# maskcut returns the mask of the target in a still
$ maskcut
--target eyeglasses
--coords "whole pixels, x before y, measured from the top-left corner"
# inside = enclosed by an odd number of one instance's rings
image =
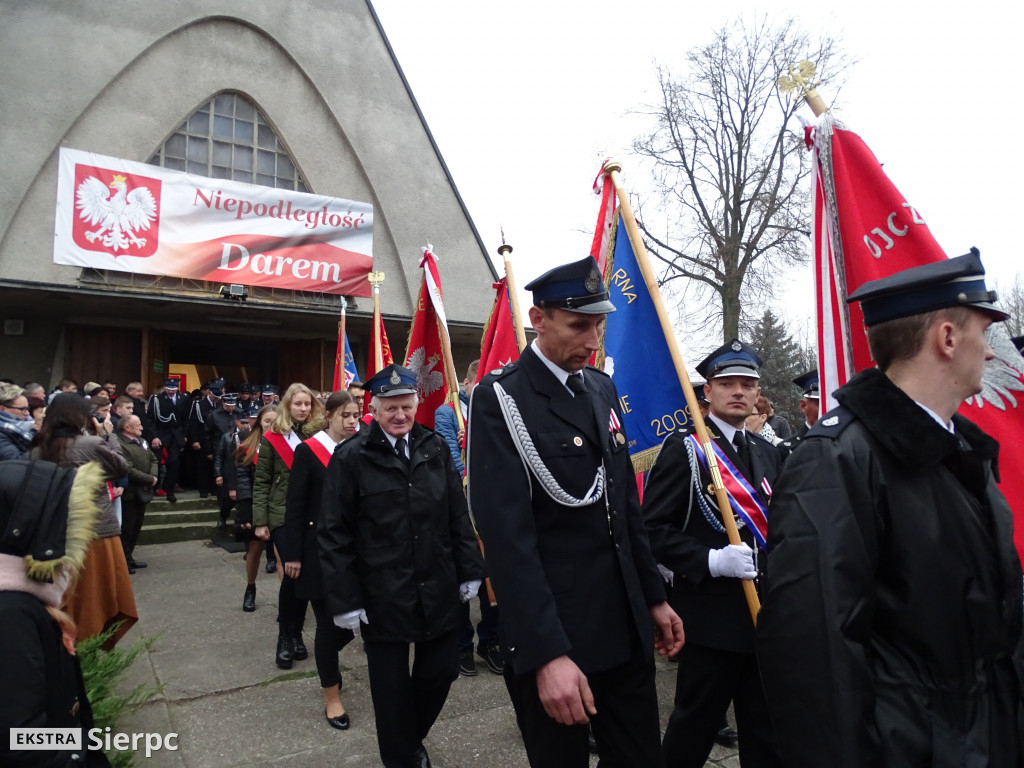
[[[8,410],[14,410],[19,411],[25,414],[29,413],[29,407],[25,406],[26,407],[6,406],[1,406]]]

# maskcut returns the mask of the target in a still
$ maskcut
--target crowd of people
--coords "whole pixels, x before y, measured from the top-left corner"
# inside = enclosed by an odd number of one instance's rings
[[[275,664],[284,670],[309,657],[302,635],[309,605],[313,608],[315,661],[327,725],[343,732],[353,722],[343,703],[338,653],[362,635],[381,760],[389,768],[431,766],[424,742],[457,676],[478,674],[473,650],[492,673],[503,675],[531,766],[583,768],[595,750],[604,766],[703,767],[715,741],[737,741],[741,766],[1022,766],[1022,577],[1008,505],[995,485],[998,444],[955,411],[963,399],[980,391],[983,366],[993,356],[985,329],[1006,317],[986,287],[980,259],[971,254],[868,283],[849,298],[861,304],[876,368],[861,372],[834,393],[841,407],[820,415],[817,372],[797,377],[805,423],[793,430],[759,388],[761,355],[735,338],[699,363],[698,397],[710,444],[691,426],[667,437],[640,491],[627,448],[619,396],[609,375],[587,365],[613,306],[590,257],[552,270],[529,284],[534,340],[517,361],[477,379],[476,362],[467,370],[459,402],[434,412],[435,431],[419,424],[416,374],[393,364],[343,391],[322,394],[302,385],[227,388],[220,378],[188,397],[173,376],[145,402],[141,386],[65,382],[48,397],[39,386],[0,382],[0,488],[13,487],[40,466],[38,483],[52,482],[73,560],[57,571],[21,569],[49,538],[34,525],[33,544],[16,540],[34,499],[5,492],[0,610],[20,627],[48,624],[27,594],[58,622],[46,631],[87,637],[114,626],[110,648],[137,619],[129,574],[146,565],[133,557],[147,503],[159,493],[174,504],[183,466],[201,496],[217,495],[220,526],[233,514],[238,536],[246,542],[244,612],[254,611],[261,551],[272,552],[278,580]],[[662,735],[654,670],[655,651],[678,663],[672,710]],[[90,514],[76,512],[66,470],[88,467]],[[723,518],[715,483],[727,489],[730,507]],[[468,605],[479,598],[481,622],[473,627]],[[86,518],[91,535],[70,540]],[[724,719],[733,706],[738,735]]]

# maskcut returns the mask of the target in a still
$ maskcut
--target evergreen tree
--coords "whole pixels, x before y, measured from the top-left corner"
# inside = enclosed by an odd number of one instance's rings
[[[783,415],[794,429],[804,421],[799,409],[800,391],[791,380],[806,371],[813,363],[807,364],[805,351],[792,337],[783,321],[770,309],[766,309],[761,317],[749,331],[748,341],[758,352],[764,361],[760,370],[762,394],[772,401],[776,413]]]

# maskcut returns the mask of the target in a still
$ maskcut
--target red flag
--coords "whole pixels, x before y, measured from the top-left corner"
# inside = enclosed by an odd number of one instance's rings
[[[369,348],[369,356],[367,366],[367,381],[380,370],[394,363],[383,320],[378,311],[375,307],[373,326],[371,326],[371,332]],[[364,401],[364,415],[368,415],[371,398],[367,396]],[[380,367],[377,366],[377,352],[379,348],[381,362]]]
[[[865,283],[909,268],[947,258],[917,210],[901,196],[861,138],[837,124],[827,114],[816,130],[813,143],[817,161],[815,200],[815,272],[819,333],[819,378],[823,407],[834,408],[835,400],[825,400],[855,372],[873,366],[865,336],[860,305],[845,305],[845,297]],[[997,356],[986,365],[982,394],[969,398],[958,411],[1000,442],[1001,489],[1014,512],[1015,545],[1024,560],[1024,474],[1013,470],[1024,463],[1024,405],[1019,405],[1024,391],[1024,362],[1001,323],[991,327],[989,339]]]
[[[612,228],[615,221],[616,197],[614,186],[610,183],[603,164],[592,186],[595,194],[601,195],[601,203],[590,253],[597,263],[602,276],[604,276],[607,264],[609,241]]]
[[[424,255],[420,264],[424,272],[410,333],[404,365],[416,373],[420,401],[415,420],[432,429],[434,425],[434,413],[438,407],[451,400],[444,351],[447,328],[442,299],[440,279],[434,255],[429,248],[424,248]]]
[[[502,367],[519,358],[519,351],[508,292],[506,278],[502,278],[499,282],[492,285],[496,290],[495,300],[482,337],[480,360],[476,381],[479,382],[488,372]]]

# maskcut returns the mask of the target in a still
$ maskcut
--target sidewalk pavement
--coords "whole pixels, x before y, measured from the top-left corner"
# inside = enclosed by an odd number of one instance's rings
[[[132,576],[140,619],[120,643],[124,648],[144,637],[156,637],[152,650],[140,656],[127,675],[126,684],[163,684],[163,694],[118,724],[121,733],[177,733],[177,751],[158,751],[147,759],[143,750],[136,754],[136,767],[210,768],[284,766],[291,768],[324,768],[328,766],[380,767],[363,644],[358,638],[342,652],[343,701],[353,723],[348,731],[333,730],[325,721],[321,691],[312,654],[314,619],[309,611],[304,634],[310,657],[284,672],[275,666],[277,575],[266,574],[261,561],[255,613],[240,610],[245,584],[243,555],[230,553],[205,540],[138,547],[136,557],[149,565]],[[528,765],[502,678],[491,673],[478,657],[478,676],[460,677],[453,685],[446,705],[425,743],[435,768],[508,768]],[[675,665],[659,657],[656,666],[663,728],[670,712],[675,680]],[[739,768],[737,751],[715,745],[708,766]]]

